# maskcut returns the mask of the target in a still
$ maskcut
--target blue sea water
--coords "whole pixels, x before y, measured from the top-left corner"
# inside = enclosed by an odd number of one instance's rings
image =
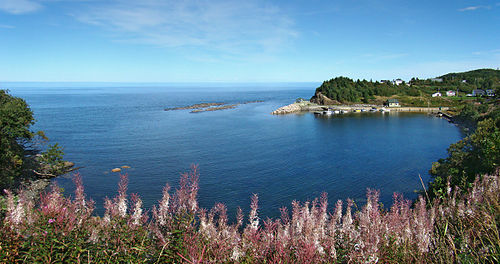
[[[37,120],[35,130],[43,130],[53,143],[57,142],[64,147],[65,158],[85,168],[80,169],[87,194],[97,202],[97,212],[102,213],[103,198],[116,195],[119,174],[110,172],[113,168],[128,165],[129,187],[127,192],[139,194],[148,209],[161,198],[162,189],[167,182],[175,189],[181,172],[188,172],[191,164],[198,164],[200,173],[199,204],[206,209],[218,202],[224,203],[232,215],[239,206],[247,213],[252,194],[259,194],[260,216],[278,217],[280,207],[289,206],[293,200],[304,201],[313,199],[327,191],[331,205],[338,199],[352,198],[359,204],[363,204],[367,187],[381,190],[381,201],[389,206],[393,192],[403,193],[406,198],[416,198],[415,190],[421,189],[419,173],[426,183],[429,179],[428,171],[432,162],[444,157],[448,146],[462,137],[460,129],[444,120],[424,114],[406,113],[363,113],[321,118],[310,113],[279,116],[269,115],[274,109],[293,102],[297,97],[310,98],[318,84],[252,86],[248,85],[134,86],[120,86],[90,85],[82,87],[31,86],[27,84],[10,88],[12,94],[25,99],[30,104]],[[188,110],[164,111],[163,108],[184,106],[204,102],[239,103],[261,99],[261,103],[242,104],[235,109],[192,114]],[[74,189],[70,177],[64,176],[53,180],[70,195]]]

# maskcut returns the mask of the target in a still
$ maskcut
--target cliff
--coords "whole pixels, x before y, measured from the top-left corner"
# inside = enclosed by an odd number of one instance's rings
[[[321,105],[330,105],[339,104],[339,102],[335,100],[333,100],[329,98],[320,92],[318,91],[316,91],[314,96],[310,99],[310,102]]]

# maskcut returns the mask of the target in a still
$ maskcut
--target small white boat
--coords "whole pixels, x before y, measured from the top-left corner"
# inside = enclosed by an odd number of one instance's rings
[[[335,109],[334,114],[340,114],[340,110],[336,110]]]
[[[390,112],[390,109],[382,108],[381,107],[380,112]]]
[[[326,110],[328,111],[324,111],[323,114],[326,115],[330,115],[334,114],[334,112],[330,110]]]
[[[340,113],[344,114],[350,112],[347,110],[340,110]]]

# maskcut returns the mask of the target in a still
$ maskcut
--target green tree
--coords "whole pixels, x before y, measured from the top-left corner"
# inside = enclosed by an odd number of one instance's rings
[[[10,187],[14,183],[15,179],[25,176],[34,169],[40,166],[39,162],[34,159],[35,155],[39,150],[33,146],[38,139],[47,140],[42,131],[35,132],[31,130],[31,126],[35,123],[33,113],[28,105],[23,99],[10,95],[8,91],[4,90],[0,90],[0,188],[5,188]],[[56,163],[62,161],[62,149],[56,144],[48,149],[48,152],[42,154],[42,158],[49,162]]]
[[[31,125],[33,125],[35,121],[31,110],[27,104],[23,99],[11,96],[8,91],[0,90],[0,186],[4,187],[10,185],[15,177],[20,175],[23,167],[25,145],[31,141],[35,135],[30,129]]]

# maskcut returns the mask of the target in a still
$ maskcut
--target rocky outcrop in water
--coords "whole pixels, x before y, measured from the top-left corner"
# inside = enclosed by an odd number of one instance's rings
[[[219,102],[215,103],[203,103],[195,104],[187,106],[181,107],[166,108],[163,110],[168,111],[178,110],[195,109],[208,108],[208,107],[225,105],[225,103]]]
[[[214,103],[203,103],[195,104],[187,106],[180,107],[166,108],[163,110],[167,111],[182,110],[191,109],[193,110],[189,112],[191,113],[198,113],[202,112],[213,111],[229,109],[233,109],[237,107],[237,106],[241,104],[260,103],[265,101],[260,100],[256,100],[254,101],[249,101],[241,103],[231,104],[224,103],[220,102]]]
[[[198,109],[193,110],[189,113],[197,113],[201,112],[214,111],[228,109],[232,109],[236,108],[239,104],[233,104],[229,105],[226,105],[214,107],[210,107]]]

